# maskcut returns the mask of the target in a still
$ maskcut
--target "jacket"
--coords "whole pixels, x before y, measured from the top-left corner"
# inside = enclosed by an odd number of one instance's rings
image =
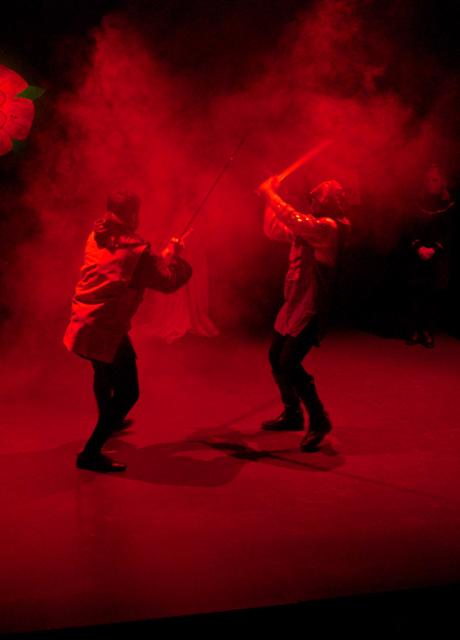
[[[89,236],[86,244],[84,262],[72,301],[70,321],[64,335],[64,344],[68,350],[82,357],[109,363],[113,361],[115,354],[123,336],[130,330],[132,319],[142,301],[145,289],[149,288],[166,293],[172,293],[186,283],[191,276],[192,270],[189,264],[178,256],[168,259],[151,254],[149,244],[133,233],[119,234],[114,241],[112,236],[108,241],[96,229]]]

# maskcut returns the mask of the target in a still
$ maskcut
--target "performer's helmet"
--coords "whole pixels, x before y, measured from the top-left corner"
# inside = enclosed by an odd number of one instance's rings
[[[320,183],[313,189],[309,192],[310,201],[316,205],[318,215],[326,216],[336,218],[344,217],[346,213],[347,203],[345,192],[341,184],[337,181],[332,179]]]
[[[125,224],[130,228],[136,229],[138,225],[139,211],[141,202],[139,196],[133,192],[121,190],[117,190],[109,195],[107,201],[107,210],[114,214]]]

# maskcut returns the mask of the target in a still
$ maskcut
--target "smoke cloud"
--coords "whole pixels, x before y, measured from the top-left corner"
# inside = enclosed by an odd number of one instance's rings
[[[436,161],[451,169],[457,160],[458,140],[454,138],[456,87],[452,71],[436,65],[435,54],[413,55],[414,41],[394,41],[382,24],[408,24],[413,16],[407,8],[402,16],[399,3],[383,3],[379,10],[373,2],[323,0],[310,5],[268,42],[261,37],[260,46],[238,52],[238,14],[230,12],[212,35],[208,25],[180,25],[168,52],[166,42],[147,29],[140,13],[123,11],[107,15],[92,35],[88,57],[77,71],[78,82],[56,93],[48,103],[53,116],[34,131],[34,153],[24,166],[21,205],[35,212],[42,229],[23,243],[11,268],[9,302],[14,315],[3,325],[20,333],[31,349],[53,342],[63,333],[85,240],[94,219],[102,213],[107,193],[120,184],[139,193],[143,202],[141,231],[158,251],[172,233],[178,233],[242,137],[246,142],[208,203],[189,244],[199,261],[207,256],[213,317],[222,329],[267,326],[279,300],[286,251],[264,239],[261,232],[263,206],[254,193],[257,183],[280,170],[326,137],[334,143],[319,157],[285,182],[283,194],[295,204],[303,207],[305,193],[318,181],[333,177],[343,182],[351,197],[355,241],[385,255],[395,245],[426,164]],[[219,32],[226,35],[219,50]],[[143,310],[144,323],[152,309]],[[188,52],[195,63],[187,65]]]

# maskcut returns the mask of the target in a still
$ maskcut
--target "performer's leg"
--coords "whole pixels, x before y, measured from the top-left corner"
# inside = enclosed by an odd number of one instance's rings
[[[439,303],[439,298],[435,286],[430,283],[426,288],[422,299],[420,305],[421,343],[427,348],[434,348],[434,333],[436,321],[437,310]]]
[[[289,337],[286,341],[280,359],[280,366],[285,378],[289,380],[291,385],[295,391],[297,396],[303,403],[310,417],[310,422],[318,422],[318,418],[324,415],[325,411],[316,389],[313,376],[304,369],[302,362],[317,340],[317,330],[315,321],[313,321],[298,337]]]
[[[264,421],[261,427],[265,430],[302,430],[304,422],[298,395],[291,381],[284,370],[281,365],[282,354],[289,337],[283,336],[275,331],[269,351],[269,359],[274,379],[279,389],[282,401],[284,405],[284,411],[277,417],[271,420]]]
[[[283,355],[291,339],[289,336],[283,336],[275,331],[269,353],[269,361],[272,369],[272,373],[276,383],[280,391],[281,399],[284,405],[287,410],[298,410],[300,405],[299,399],[291,380],[282,364]]]
[[[112,398],[113,388],[111,370],[113,365],[98,361],[92,361],[93,371],[93,390],[99,413],[99,419],[105,419],[109,412]]]
[[[93,388],[99,412],[98,420],[94,430],[81,453],[77,456],[77,466],[80,468],[99,471],[122,471],[126,469],[126,465],[115,461],[102,453],[102,448],[112,433],[116,424],[113,407],[114,377],[114,372],[117,367],[118,352],[113,363],[106,363],[98,361],[92,361],[94,376]]]
[[[100,452],[103,446],[110,435],[113,422],[112,415],[113,379],[113,373],[114,363],[110,364],[98,361],[92,361],[93,369],[94,373],[93,388],[99,412],[98,420],[93,432],[85,445],[84,452],[88,454],[95,454]]]
[[[126,417],[139,398],[139,388],[137,367],[136,360],[137,357],[129,337],[125,336],[120,347],[118,355],[112,371],[113,392],[112,407],[112,412],[114,420],[113,430],[116,430],[121,428]]]
[[[421,337],[420,320],[420,287],[412,286],[408,288],[407,295],[407,330],[406,345],[413,346],[419,342]]]
[[[305,406],[309,416],[309,431],[303,440],[301,445],[303,450],[314,450],[326,434],[331,431],[332,427],[327,413],[317,391],[313,376],[303,369],[302,361],[317,341],[318,330],[316,319],[313,319],[309,325],[296,337],[289,337],[284,346],[281,356],[280,363],[285,376],[289,379],[297,394]]]
[[[307,433],[301,443],[301,448],[306,451],[311,450],[315,450],[326,434],[332,430],[332,425],[330,419],[318,394],[313,376],[311,375],[302,368],[302,375],[299,375],[299,395],[300,395],[309,415],[309,428]]]

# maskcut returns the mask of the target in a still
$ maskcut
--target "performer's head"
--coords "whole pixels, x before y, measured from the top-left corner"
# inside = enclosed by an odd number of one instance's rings
[[[116,216],[120,221],[124,225],[131,231],[135,231],[138,227],[139,221],[140,199],[138,195],[132,192],[124,190],[118,190],[113,192],[108,196],[107,203],[107,210]]]
[[[309,196],[311,206],[312,214],[317,217],[343,218],[346,214],[347,203],[344,190],[341,184],[337,181],[332,179],[320,183],[310,191]]]
[[[432,164],[425,173],[424,178],[424,191],[426,195],[442,197],[444,199],[448,199],[449,195],[447,189],[447,180],[445,175],[437,164]]]

